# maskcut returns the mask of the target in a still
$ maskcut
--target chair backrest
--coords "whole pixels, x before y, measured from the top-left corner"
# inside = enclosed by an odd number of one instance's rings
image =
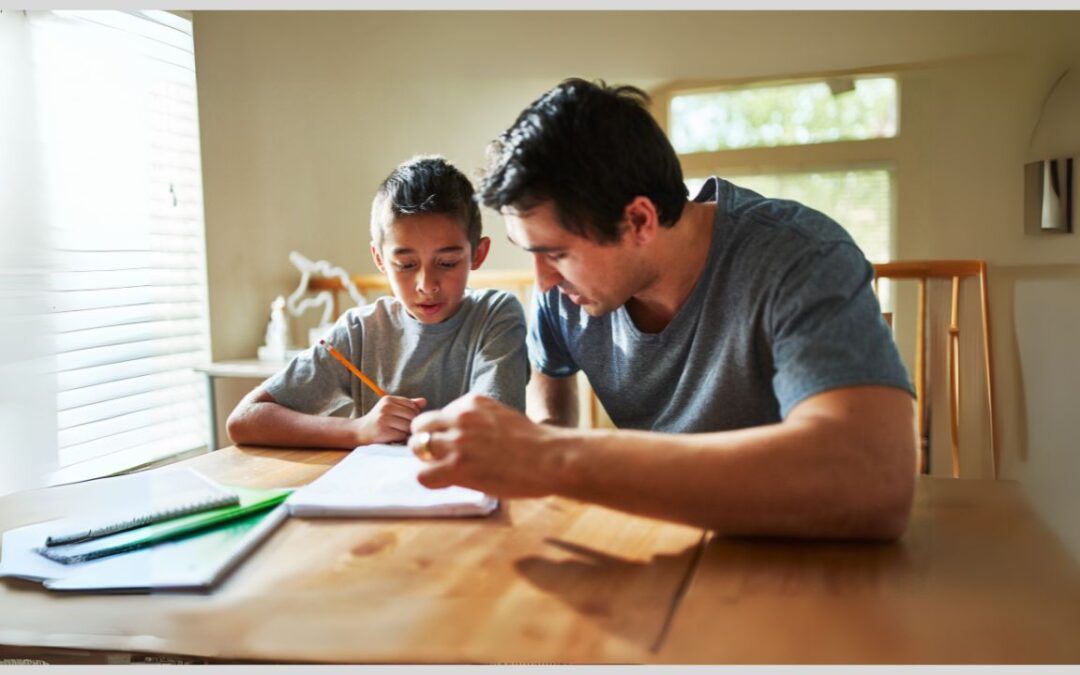
[[[952,469],[952,475],[958,478],[960,467],[960,289],[962,280],[970,278],[978,281],[980,299],[981,323],[988,411],[991,463],[993,477],[997,476],[999,460],[996,431],[994,423],[994,403],[992,381],[992,359],[990,339],[987,267],[983,260],[924,260],[920,261],[903,261],[875,264],[874,291],[879,291],[879,279],[914,280],[918,285],[914,366],[914,375],[917,403],[917,422],[921,446],[920,460],[922,471],[929,465],[929,437],[927,424],[929,415],[927,383],[928,305],[927,295],[928,281],[936,279],[951,281],[951,299],[949,310],[947,345],[947,370]],[[888,321],[892,325],[891,312]]]

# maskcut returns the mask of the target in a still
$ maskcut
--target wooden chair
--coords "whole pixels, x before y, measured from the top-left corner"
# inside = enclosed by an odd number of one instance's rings
[[[921,444],[921,470],[925,470],[929,460],[928,416],[929,412],[926,376],[927,370],[927,290],[930,279],[951,280],[951,297],[948,327],[947,354],[947,372],[951,447],[952,475],[959,478],[960,450],[960,294],[961,282],[968,278],[977,278],[979,286],[982,336],[986,384],[992,474],[996,478],[998,472],[999,456],[994,418],[994,403],[992,383],[992,360],[989,321],[987,266],[983,260],[928,260],[924,261],[904,261],[875,264],[874,291],[879,292],[879,279],[916,280],[918,285],[914,366],[914,376],[917,401],[917,422]],[[889,312],[888,323],[892,326],[892,316]]]

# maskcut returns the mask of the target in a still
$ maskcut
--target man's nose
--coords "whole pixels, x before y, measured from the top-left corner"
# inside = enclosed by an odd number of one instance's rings
[[[551,264],[546,261],[542,255],[534,255],[534,273],[539,291],[542,293],[546,292],[559,283],[562,279],[561,275],[555,269]]]

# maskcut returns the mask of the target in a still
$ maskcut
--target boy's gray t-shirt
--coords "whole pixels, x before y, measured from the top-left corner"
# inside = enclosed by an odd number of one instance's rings
[[[656,335],[639,331],[624,306],[602,317],[591,317],[554,288],[537,296],[528,340],[530,357],[539,372],[561,378],[582,370],[617,427],[672,432],[702,432],[743,428],[780,422],[800,400],[830,389],[860,385],[887,385],[914,392],[871,287],[873,269],[846,231],[826,215],[793,201],[768,199],[716,177],[710,178],[694,201],[718,203],[707,263],[693,291],[669,325]]]
[[[392,395],[427,398],[426,410],[437,410],[467,392],[482,393],[523,412],[529,369],[525,344],[525,317],[520,303],[512,293],[493,289],[467,290],[461,308],[450,318],[439,324],[427,325],[414,319],[394,297],[382,297],[367,305],[345,311],[324,339],[382,388]],[[280,404],[297,411],[312,414],[331,413],[351,405],[354,416],[361,416],[372,410],[379,397],[319,345],[296,356],[287,367],[264,382],[263,388]]]

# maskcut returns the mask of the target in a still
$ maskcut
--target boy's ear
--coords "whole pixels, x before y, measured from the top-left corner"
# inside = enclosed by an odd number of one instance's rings
[[[657,209],[651,199],[643,196],[637,196],[624,209],[624,222],[628,225],[623,234],[631,236],[631,241],[640,244],[650,243],[656,237],[659,226],[659,219]]]
[[[489,252],[491,241],[489,237],[482,237],[479,241],[475,251],[474,252],[472,258],[471,270],[477,270],[486,258]]]
[[[371,242],[370,250],[376,267],[384,274],[386,274],[385,265],[380,252],[374,241]]]

